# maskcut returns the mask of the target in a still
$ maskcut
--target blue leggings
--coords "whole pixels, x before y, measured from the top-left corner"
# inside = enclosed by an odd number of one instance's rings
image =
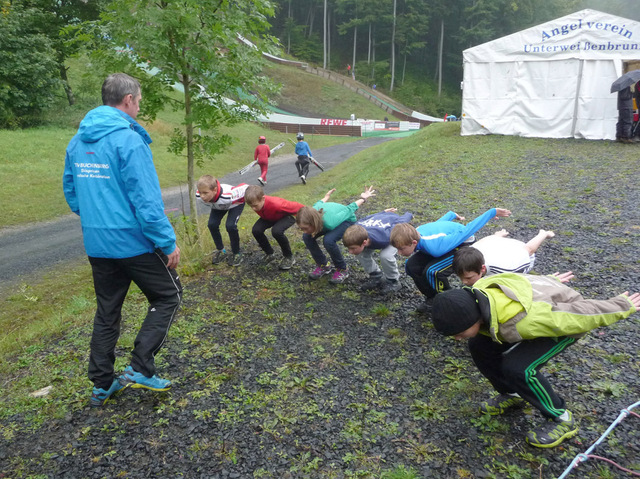
[[[330,257],[335,267],[339,269],[346,269],[347,265],[342,255],[338,241],[340,241],[346,229],[355,223],[351,221],[345,221],[329,232],[324,230],[315,236],[307,234],[303,234],[303,240],[307,248],[310,252],[317,265],[324,265],[328,262],[326,256],[322,251],[317,242],[317,238],[324,235],[323,242],[324,246]]]

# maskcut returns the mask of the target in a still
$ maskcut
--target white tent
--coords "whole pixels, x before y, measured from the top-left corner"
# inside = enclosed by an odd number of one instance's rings
[[[617,119],[617,94],[610,92],[611,83],[625,72],[627,63],[640,61],[640,23],[635,21],[587,9],[463,51],[464,71],[461,135],[488,134],[518,135],[528,137],[606,139],[614,139]]]

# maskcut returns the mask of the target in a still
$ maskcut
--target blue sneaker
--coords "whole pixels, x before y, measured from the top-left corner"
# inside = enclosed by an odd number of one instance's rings
[[[168,391],[171,387],[171,382],[168,380],[159,378],[155,375],[149,378],[140,373],[135,371],[131,366],[127,366],[124,371],[124,372],[118,379],[122,387],[140,388],[149,389],[155,391]]]
[[[94,387],[92,393],[91,397],[90,402],[91,407],[100,407],[104,405],[109,399],[112,395],[116,393],[125,387],[120,383],[118,379],[114,379],[112,384],[108,390],[103,389]]]

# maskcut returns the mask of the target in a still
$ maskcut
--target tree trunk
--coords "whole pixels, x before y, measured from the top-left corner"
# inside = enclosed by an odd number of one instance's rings
[[[354,36],[353,47],[353,51],[352,68],[353,76],[355,76],[356,55],[356,51],[357,33],[357,24],[354,28]]]
[[[327,69],[327,0],[324,0],[323,26],[323,69]]]
[[[442,83],[442,65],[444,34],[444,21],[442,18],[441,23],[441,29],[439,49],[438,56],[438,97],[442,96],[441,95]]]
[[[393,21],[391,41],[391,78],[390,91],[393,91],[394,84],[395,68],[395,41],[396,19],[396,14],[397,0],[394,0],[393,7]]]
[[[372,26],[370,22],[369,24],[368,43],[368,53],[367,64],[370,64],[371,60],[372,44]]]
[[[289,26],[287,34],[287,54],[290,54],[291,38],[291,29],[292,25],[291,18],[291,0],[289,0],[288,8],[288,12]]]
[[[190,79],[188,73],[183,73],[182,78],[182,82],[184,91],[185,113],[186,122],[185,129],[187,145],[187,177],[189,197],[190,213],[190,220],[193,226],[197,226],[197,209],[195,191],[194,163],[193,138],[193,122],[191,118],[192,113],[191,102]],[[197,227],[194,229],[197,238],[198,233]]]
[[[69,105],[71,106],[75,104],[75,98],[71,87],[68,81],[67,72],[68,68],[64,64],[64,59],[59,64],[60,75],[62,82],[68,101]]]
[[[331,11],[332,10],[328,9],[327,14],[327,65],[330,70],[331,66],[331,58],[330,60],[331,52]]]
[[[406,67],[407,59],[407,55],[406,50],[405,48],[404,57],[404,61],[403,66],[402,77],[401,86],[405,85],[404,84]],[[405,47],[406,49],[406,46]]]
[[[375,63],[376,59],[375,50],[375,35],[372,40],[372,58],[373,62],[372,73],[372,79],[375,79]]]
[[[308,17],[308,23],[309,27],[308,34],[308,38],[310,38],[312,34],[313,29],[313,25],[315,16],[315,12],[314,7],[315,6],[311,5],[309,10]]]

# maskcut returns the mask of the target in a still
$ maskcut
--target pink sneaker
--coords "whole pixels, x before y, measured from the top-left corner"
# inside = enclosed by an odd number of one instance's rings
[[[329,263],[328,263],[324,265],[318,265],[313,271],[309,273],[309,278],[315,280],[319,279],[320,278],[324,275],[329,274],[331,273],[332,269]]]
[[[344,282],[348,277],[349,273],[347,269],[336,269],[332,277],[329,281],[331,283],[336,284],[340,284]]]

